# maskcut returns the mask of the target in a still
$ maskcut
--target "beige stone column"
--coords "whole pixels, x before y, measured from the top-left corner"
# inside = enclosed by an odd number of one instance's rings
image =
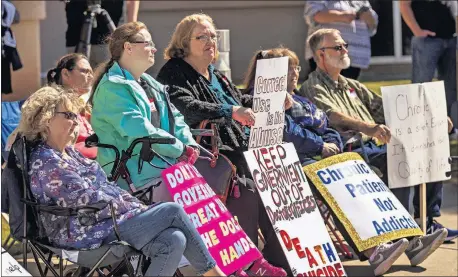
[[[12,25],[12,29],[16,38],[17,43],[17,47],[23,66],[20,70],[12,71],[12,87],[15,98],[24,99],[29,95],[41,87],[41,80],[40,76],[41,68],[40,28],[40,20],[46,19],[46,5],[45,1],[12,1],[12,2],[20,13],[20,23]]]

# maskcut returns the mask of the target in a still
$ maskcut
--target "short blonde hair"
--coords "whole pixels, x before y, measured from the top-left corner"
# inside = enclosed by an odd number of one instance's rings
[[[83,102],[78,96],[78,94],[68,89],[65,89],[60,86],[52,85],[54,86],[46,86],[33,93],[23,105],[21,109],[21,119],[17,131],[29,141],[40,140],[46,141],[48,137],[48,132],[47,128],[50,120],[54,117],[56,111],[59,105],[65,106],[68,110],[76,113],[80,112],[83,106]]]
[[[341,35],[340,31],[336,29],[326,28],[324,29],[320,29],[316,31],[309,36],[307,40],[307,42],[313,54],[315,61],[317,61],[316,52],[320,47],[325,37],[332,34],[341,36]]]
[[[210,23],[216,31],[216,27],[212,19],[209,15],[201,13],[197,14],[193,14],[185,17],[176,25],[175,30],[169,43],[167,47],[164,52],[164,57],[167,61],[172,58],[184,58],[188,56],[190,51],[189,51],[192,34],[196,26],[206,21]],[[219,54],[218,49],[216,49],[215,60],[216,60]]]

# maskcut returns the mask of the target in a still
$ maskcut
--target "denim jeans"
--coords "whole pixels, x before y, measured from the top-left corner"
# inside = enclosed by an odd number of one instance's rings
[[[386,145],[378,146],[371,141],[364,144],[365,156],[366,154],[370,165],[377,167],[383,173],[382,181],[388,185],[387,158]],[[433,183],[428,183],[426,188],[427,212],[428,217],[440,217],[440,209],[442,202],[442,182],[435,182]],[[411,187],[404,187],[400,188],[391,189],[392,193],[396,196],[403,206],[409,211],[410,203],[410,199]],[[419,186],[416,186],[413,201],[414,214],[415,218],[419,218]],[[360,147],[352,150],[364,157],[363,149]]]
[[[452,105],[457,99],[456,61],[456,54],[457,38],[446,39],[430,37],[412,37],[411,43],[412,51],[412,83],[432,82],[436,68],[438,73],[438,79],[444,81],[448,114],[450,117],[450,110]]]
[[[121,224],[119,227],[120,238],[128,243],[134,248],[140,251],[146,256],[151,258],[151,263],[144,276],[173,276],[183,255],[186,257],[193,267],[197,270],[197,274],[201,275],[216,266],[216,262],[211,256],[203,242],[199,234],[189,219],[183,208],[179,205],[175,203],[160,203],[149,210],[137,215]],[[113,231],[103,242],[106,244],[117,239]]]

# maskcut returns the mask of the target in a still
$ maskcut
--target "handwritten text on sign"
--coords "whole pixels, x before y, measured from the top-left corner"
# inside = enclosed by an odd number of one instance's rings
[[[256,116],[255,124],[251,129],[249,144],[249,148],[257,148],[282,143],[283,139],[284,117],[284,110],[283,106],[287,91],[288,57],[280,57],[282,58],[262,59],[257,61],[255,83],[252,108]]]
[[[391,130],[392,138],[388,146],[388,182],[390,187],[394,188],[418,185],[424,183],[446,180],[445,172],[451,169],[448,160],[450,153],[447,122],[447,114],[444,85],[442,81],[428,83],[397,86],[382,87],[383,103],[386,123]]]
[[[378,245],[381,240],[386,242],[409,235],[413,236],[422,234],[415,221],[383,182],[370,168],[357,153],[344,153],[304,167],[304,171],[312,181],[352,238],[359,251],[365,250]]]
[[[282,247],[292,271],[295,276],[344,276],[345,272],[332,242],[329,236],[318,208],[300,164],[296,151],[292,143],[277,145],[250,150],[244,153],[245,157],[262,200],[278,238],[281,242]]]
[[[260,252],[241,228],[240,226],[194,166],[182,162],[164,170],[162,176],[169,190],[174,201],[184,207],[186,212],[196,228],[209,251],[223,272],[228,275],[245,266],[261,256]]]

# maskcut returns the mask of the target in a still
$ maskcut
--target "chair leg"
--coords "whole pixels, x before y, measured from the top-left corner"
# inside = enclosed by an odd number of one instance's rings
[[[34,255],[35,256],[37,254],[53,274],[56,277],[60,276],[59,275],[56,271],[51,263],[48,263],[48,262],[45,257],[41,250],[36,247],[36,246],[31,243],[30,245],[32,252]],[[38,263],[37,263],[38,265],[40,264]]]
[[[23,266],[26,271],[27,269],[27,251],[28,241],[27,239],[23,239],[22,244],[23,242]]]
[[[48,263],[51,264],[53,254],[51,252],[48,257]],[[46,267],[44,273],[45,277],[47,275],[48,271],[48,267]]]
[[[34,257],[35,262],[40,273],[40,276],[42,277],[46,277],[46,274],[44,273],[40,263],[40,261],[36,253],[32,249],[32,253]]]
[[[351,259],[353,258],[353,253],[349,251],[348,247],[344,244],[342,239],[340,235],[336,232],[338,231],[336,227],[332,225],[330,221],[331,217],[329,210],[325,212],[319,207],[319,210],[324,220],[325,224],[328,228],[329,231],[331,232],[335,239],[331,238],[334,244],[346,258]],[[321,203],[318,205],[320,206],[325,204]]]
[[[105,253],[99,260],[91,269],[86,275],[86,277],[90,277],[96,270],[104,260],[111,252],[111,249],[108,249]]]

